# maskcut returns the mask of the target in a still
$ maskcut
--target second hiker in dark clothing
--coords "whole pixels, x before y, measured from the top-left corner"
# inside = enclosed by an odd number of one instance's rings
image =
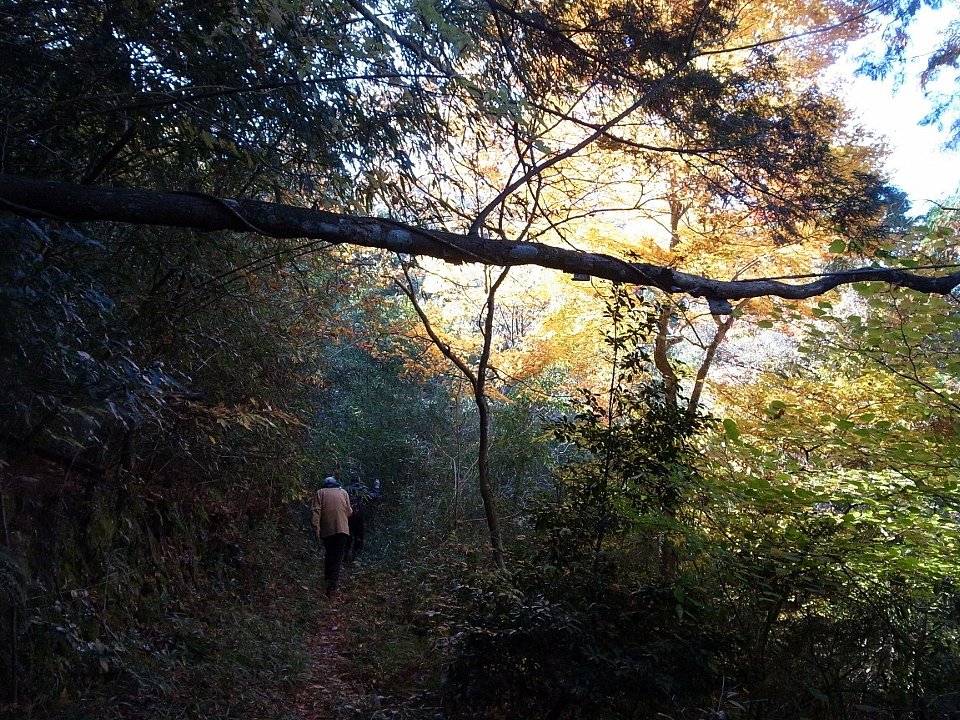
[[[345,552],[350,539],[349,520],[353,512],[348,494],[333,476],[326,478],[314,497],[312,505],[312,523],[318,538],[323,542],[325,550],[324,573],[326,595],[330,596],[336,589]]]
[[[350,485],[349,491],[353,512],[349,518],[349,530],[350,534],[346,554],[347,563],[358,559],[363,549],[366,516],[371,505],[378,498],[380,489],[380,480],[375,480],[373,492],[369,490],[365,484],[359,481]]]

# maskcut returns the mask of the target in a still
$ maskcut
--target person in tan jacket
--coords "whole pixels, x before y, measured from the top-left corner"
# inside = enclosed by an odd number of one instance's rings
[[[325,590],[327,597],[331,596],[336,589],[345,551],[350,537],[349,532],[348,519],[353,512],[348,494],[334,477],[330,476],[325,479],[316,493],[312,503],[312,523],[318,538],[323,542],[325,550],[324,568]]]

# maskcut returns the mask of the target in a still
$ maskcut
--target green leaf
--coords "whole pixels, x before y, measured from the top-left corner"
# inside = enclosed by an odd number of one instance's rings
[[[843,239],[839,239],[834,240],[829,247],[829,252],[834,253],[843,253],[847,248],[847,243]]]
[[[781,401],[777,400],[772,400],[768,405],[766,409],[767,414],[772,417],[777,417],[782,415],[783,410],[787,407],[785,403]]]
[[[736,423],[732,419],[726,418],[723,421],[723,425],[726,437],[731,440],[737,441],[740,436],[740,431]]]

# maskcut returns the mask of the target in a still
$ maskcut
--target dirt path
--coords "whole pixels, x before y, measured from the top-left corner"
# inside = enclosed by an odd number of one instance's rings
[[[352,720],[380,718],[394,720],[410,718],[439,720],[444,717],[436,690],[437,667],[431,643],[411,618],[411,605],[403,602],[388,602],[387,598],[402,598],[404,590],[398,583],[404,575],[384,572],[375,564],[360,563],[344,568],[340,590],[331,601],[318,594],[312,626],[302,646],[309,656],[308,679],[294,698],[293,717],[297,720]]]
[[[349,660],[343,652],[347,642],[346,628],[351,620],[351,597],[345,593],[340,593],[332,599],[319,598],[317,608],[317,619],[312,632],[305,642],[305,648],[309,655],[309,681],[300,692],[295,702],[295,706],[301,720],[342,720],[350,716],[350,707],[356,708],[367,692],[352,672]]]

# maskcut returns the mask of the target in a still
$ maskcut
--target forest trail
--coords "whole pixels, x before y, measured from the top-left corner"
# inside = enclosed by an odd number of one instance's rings
[[[340,592],[332,598],[326,598],[318,589],[317,594],[317,616],[310,633],[304,641],[304,648],[309,656],[309,678],[294,702],[299,720],[342,720],[345,707],[356,707],[367,694],[362,684],[352,671],[350,659],[343,653],[350,639],[347,630],[354,607],[351,603],[352,593]]]
[[[410,601],[409,574],[391,566],[367,559],[344,569],[338,593],[330,600],[318,589],[310,591],[316,593],[315,614],[303,641],[303,648],[309,658],[305,681],[291,701],[291,717],[297,720],[439,720],[445,717],[438,691],[440,670],[434,640],[416,618],[415,603]]]
[[[304,642],[304,648],[309,657],[308,680],[295,699],[295,707],[299,720],[341,720],[348,715],[350,708],[359,708],[371,693],[354,671],[352,663],[345,651],[351,639],[347,629],[356,618],[352,617],[357,610],[352,585],[349,577],[344,577],[343,588],[331,598],[326,598],[318,588],[315,592],[317,597],[315,622]]]

